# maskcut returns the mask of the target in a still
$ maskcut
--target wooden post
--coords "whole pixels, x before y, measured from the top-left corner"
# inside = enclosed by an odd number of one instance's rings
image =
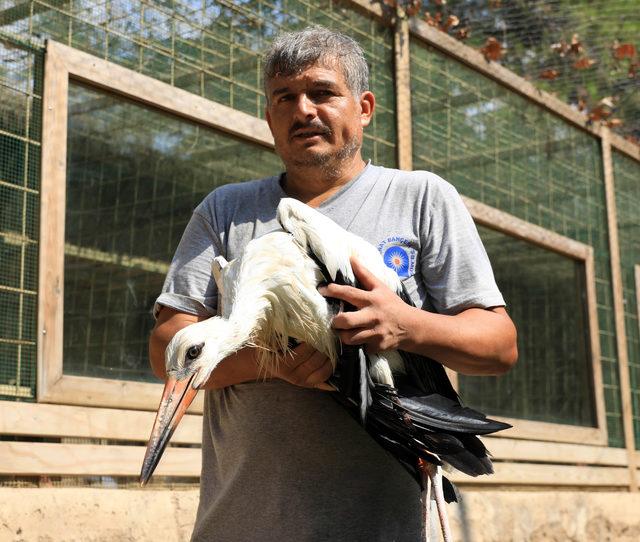
[[[632,416],[632,405],[627,346],[624,318],[624,306],[618,234],[616,203],[610,137],[610,133],[607,128],[603,128],[601,134],[601,140],[605,187],[606,205],[608,228],[613,299],[618,360],[620,388],[625,444],[627,450],[630,482],[630,489],[633,493],[638,490],[635,447]]]
[[[403,9],[399,7],[396,11],[394,34],[394,52],[395,74],[396,106],[397,136],[397,147],[398,167],[402,170],[412,170],[412,134],[410,77],[409,25],[407,16]]]

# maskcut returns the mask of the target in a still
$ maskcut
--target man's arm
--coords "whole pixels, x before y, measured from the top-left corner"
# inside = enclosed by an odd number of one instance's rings
[[[213,372],[203,389],[220,389],[231,385],[268,378],[278,378],[298,386],[331,390],[329,386],[324,383],[332,373],[331,363],[325,356],[306,344],[301,344],[288,355],[283,357],[274,371],[266,375],[259,367],[254,348],[244,348],[222,361]],[[154,328],[151,334],[149,344],[149,357],[154,374],[163,381],[166,377],[165,362],[165,351],[168,343],[180,329],[207,318],[178,311],[162,305]]]
[[[472,308],[453,316],[431,313],[406,304],[356,260],[352,259],[354,273],[363,286],[364,290],[333,284],[320,290],[323,295],[344,300],[355,306],[357,311],[337,314],[332,323],[344,344],[365,344],[369,352],[393,349],[400,349],[430,357],[463,374],[474,375],[493,375],[505,373],[514,365],[517,359],[516,330],[504,307],[488,309]]]

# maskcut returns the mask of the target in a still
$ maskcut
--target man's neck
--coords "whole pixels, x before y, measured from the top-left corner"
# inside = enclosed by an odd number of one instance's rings
[[[318,206],[364,170],[366,164],[359,154],[347,164],[341,164],[342,167],[331,172],[324,168],[316,166],[287,168],[282,189],[289,195],[313,207]]]

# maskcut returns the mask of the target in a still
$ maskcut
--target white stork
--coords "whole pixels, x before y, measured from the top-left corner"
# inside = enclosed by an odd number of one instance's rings
[[[492,467],[487,450],[475,435],[492,433],[510,427],[462,406],[441,364],[424,357],[400,351],[366,354],[361,347],[342,347],[331,325],[332,317],[341,309],[350,310],[334,300],[326,299],[316,290],[320,284],[331,282],[358,286],[349,260],[354,256],[371,272],[407,302],[411,304],[396,273],[387,267],[374,246],[341,228],[331,220],[297,200],[287,198],[280,201],[277,216],[284,231],[271,233],[249,242],[240,257],[228,263],[219,256],[213,263],[213,272],[221,294],[221,315],[188,326],[177,332],[165,351],[167,380],[142,467],[141,485],[148,481],[179,421],[201,387],[223,359],[246,346],[258,346],[259,362],[266,371],[289,349],[290,339],[309,344],[329,358],[336,370],[330,382],[338,392],[334,395],[365,427],[374,439],[393,454],[414,477],[425,492],[425,513],[428,514],[430,493],[432,488],[445,541],[451,540],[444,504],[458,499],[453,485],[441,475],[441,465],[449,465],[473,476],[492,473]]]

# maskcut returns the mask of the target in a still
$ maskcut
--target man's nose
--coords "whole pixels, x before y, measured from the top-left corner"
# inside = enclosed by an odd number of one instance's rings
[[[298,97],[296,105],[296,114],[299,118],[303,119],[307,119],[315,117],[317,113],[316,107],[313,102],[306,94],[302,93]]]

